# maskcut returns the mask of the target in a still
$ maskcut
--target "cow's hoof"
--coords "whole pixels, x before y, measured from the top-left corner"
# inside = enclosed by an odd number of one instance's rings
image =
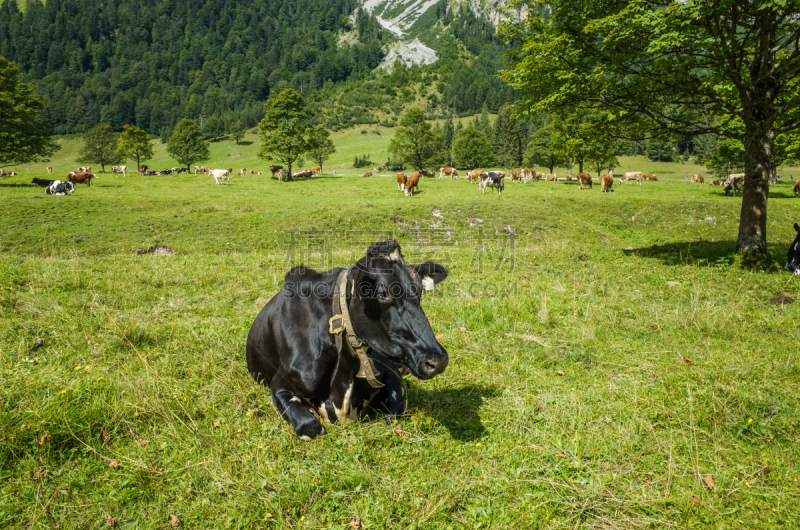
[[[312,441],[325,431],[319,421],[314,418],[311,418],[295,428],[296,435],[304,441]]]

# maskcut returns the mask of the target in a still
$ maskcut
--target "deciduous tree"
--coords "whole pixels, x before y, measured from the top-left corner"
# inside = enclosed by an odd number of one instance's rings
[[[187,166],[187,171],[193,163],[209,159],[210,155],[209,144],[204,140],[202,130],[193,120],[183,119],[178,123],[169,139],[167,143],[167,152],[180,163]]]
[[[532,134],[526,150],[524,160],[526,165],[534,167],[538,166],[542,166],[549,169],[549,173],[553,173],[555,167],[562,164],[565,153],[557,144],[554,137],[555,132],[551,123],[537,130]]]
[[[135,126],[129,125],[125,125],[123,131],[120,135],[117,152],[123,159],[136,159],[137,163],[137,171],[141,163],[142,159],[146,160],[153,157],[154,153],[150,137],[145,131]]]
[[[495,156],[493,152],[491,143],[487,135],[471,126],[468,126],[460,131],[456,137],[453,148],[453,156],[456,167],[468,169],[481,168],[486,168],[495,164]]]
[[[332,154],[336,151],[334,143],[330,138],[330,132],[325,128],[320,126],[312,129],[308,139],[308,149],[307,153],[314,162],[318,164],[321,170],[325,160],[329,159]]]
[[[96,164],[100,165],[103,172],[105,172],[105,165],[119,164],[123,159],[117,152],[118,138],[114,133],[111,127],[105,124],[99,124],[83,134],[84,145],[79,154],[77,161],[83,164]]]
[[[389,151],[400,157],[407,164],[418,171],[431,164],[435,164],[442,155],[441,150],[444,146],[444,135],[440,139],[434,133],[430,124],[425,119],[424,113],[418,109],[411,109],[401,119],[389,146]]]
[[[792,0],[701,0],[636,2],[624,0],[550,0],[550,16],[509,19],[499,28],[515,46],[510,55],[514,68],[504,73],[502,78],[521,92],[523,108],[535,111],[604,109],[629,130],[663,138],[668,134],[691,136],[712,133],[742,141],[745,149],[745,181],[737,244],[738,249],[749,254],[765,254],[767,249],[766,228],[768,182],[775,140],[779,134],[791,132],[800,126],[800,2]]]
[[[264,160],[276,160],[286,165],[291,177],[292,171],[292,165],[302,154],[308,150],[308,138],[310,130],[309,120],[310,116],[306,108],[305,101],[303,97],[293,89],[285,89],[265,103],[265,115],[259,125],[259,133],[262,143],[258,156]]]
[[[49,135],[49,126],[39,118],[45,107],[45,100],[40,96],[34,95],[35,86],[17,81],[18,69],[15,63],[10,62],[0,55],[0,166],[10,166],[28,162],[45,161],[60,148]]]

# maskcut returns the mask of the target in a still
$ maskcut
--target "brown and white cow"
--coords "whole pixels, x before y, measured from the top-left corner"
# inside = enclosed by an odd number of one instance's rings
[[[250,173],[252,175],[261,175],[261,172],[253,170],[251,170]]]
[[[451,178],[458,178],[458,174],[456,169],[452,167],[442,167],[438,169],[439,173],[439,178],[442,179],[448,176]]]
[[[594,186],[590,174],[585,172],[578,172],[577,179],[579,183],[579,189],[583,189],[584,184],[587,185],[590,189]]]
[[[800,179],[798,179],[795,184],[795,185],[792,190],[792,194],[793,193],[799,197],[800,197]]]
[[[52,167],[48,165],[46,169],[49,174],[52,173]]]
[[[572,181],[573,179],[571,172],[567,172],[566,174],[565,172],[565,180],[568,181]]]
[[[247,171],[246,168],[241,168],[237,176],[245,176],[247,175]]]
[[[10,171],[0,170],[0,176],[16,176],[17,174],[16,172],[12,171]]]
[[[271,165],[270,168],[272,176],[274,177],[276,173],[283,169],[283,166],[279,165]]]
[[[717,180],[712,180],[710,183],[710,185],[715,186],[723,186],[725,183],[725,181]]]
[[[396,176],[396,180],[398,185],[399,191],[404,191],[407,180],[406,174],[402,173],[398,173]]]
[[[555,174],[551,173],[549,173],[545,175],[545,180],[548,181],[555,181],[557,180]]]
[[[115,174],[115,178],[120,173],[125,177],[127,176],[127,172],[128,170],[127,166],[112,166],[111,171]]]
[[[139,165],[138,168],[138,172],[140,175],[144,175],[150,168],[150,166],[148,165]]]
[[[601,192],[612,192],[611,188],[614,180],[612,174],[605,174],[601,176]]]
[[[480,176],[482,172],[480,169],[476,169],[467,173],[467,181],[470,182],[474,181],[478,181],[480,180]]]
[[[744,181],[745,173],[740,173],[738,174],[731,174],[728,178],[724,185],[726,197],[731,190],[735,198],[737,191],[742,192],[744,187]]]
[[[692,183],[696,183],[703,184],[704,182],[704,178],[702,175],[696,174],[691,174],[691,181]]]
[[[644,180],[649,181],[658,181],[656,175],[652,174],[644,174],[643,176]]]
[[[642,184],[643,176],[643,172],[626,172],[619,180],[624,183],[629,183],[632,181],[636,181],[640,185]]]
[[[209,169],[209,168],[202,166],[194,166],[194,172],[195,176],[198,172],[202,173],[206,173]]]
[[[83,166],[78,168],[78,172],[91,172],[91,167],[89,166]]]
[[[534,172],[530,169],[526,168],[521,168],[521,177],[524,181],[528,181],[533,180],[534,176]]]
[[[321,168],[317,166],[310,168],[310,171],[314,173],[315,175],[319,175],[321,172]]]
[[[222,182],[229,183],[230,171],[223,169],[210,169],[206,172],[215,179],[215,184],[220,184],[220,179]]]
[[[293,174],[293,178],[295,179],[302,178],[308,178],[312,176],[313,176],[313,172],[309,170],[305,169],[297,172]]]
[[[76,183],[84,183],[88,186],[91,186],[91,179],[97,178],[95,174],[90,172],[70,172],[67,176],[67,182]]]
[[[518,170],[513,170],[511,173],[511,178],[512,182],[516,182],[520,180],[522,173],[522,169],[516,169]]]
[[[431,171],[425,170],[420,170],[419,173],[420,177],[424,177],[433,178],[435,175],[435,173]]]
[[[416,188],[418,192],[419,177],[419,173],[414,173],[408,177],[406,182],[405,189],[403,190],[406,196],[413,196],[414,190]]]

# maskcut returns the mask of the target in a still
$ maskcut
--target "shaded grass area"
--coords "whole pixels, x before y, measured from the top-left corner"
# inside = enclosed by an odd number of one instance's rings
[[[188,528],[343,527],[355,516],[374,528],[538,528],[791,527],[800,516],[798,497],[798,304],[770,305],[769,298],[781,294],[800,300],[799,280],[780,269],[800,215],[800,200],[775,196],[770,202],[770,259],[748,264],[733,252],[740,200],[722,196],[719,189],[671,181],[616,187],[611,195],[562,183],[507,184],[505,194],[481,194],[465,181],[422,180],[420,195],[407,199],[389,178],[324,178],[280,184],[264,177],[233,178],[230,186],[215,186],[209,176],[105,178],[69,197],[51,197],[25,183],[38,174],[2,180],[0,245],[0,528],[100,527],[113,518],[117,527],[167,527],[172,513]],[[354,425],[334,425],[315,443],[299,442],[246,372],[243,352],[247,331],[262,304],[280,288],[285,271],[299,261],[321,268],[349,264],[377,235],[396,235],[410,261],[436,259],[452,273],[422,305],[451,358],[447,372],[431,381],[408,380],[409,415],[390,425],[370,414]],[[136,255],[156,243],[176,249],[173,256]]]

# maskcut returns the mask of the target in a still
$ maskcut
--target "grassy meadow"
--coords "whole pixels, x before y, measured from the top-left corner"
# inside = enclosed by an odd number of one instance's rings
[[[51,197],[29,183],[34,176],[47,178],[43,163],[0,181],[0,486],[0,528],[173,528],[301,528],[352,528],[356,517],[363,528],[792,528],[800,522],[800,347],[800,279],[781,269],[800,214],[800,203],[785,180],[769,190],[769,260],[749,263],[734,252],[741,198],[725,197],[719,188],[686,183],[683,175],[703,168],[625,158],[618,171],[639,169],[659,174],[659,183],[615,186],[609,195],[565,182],[507,183],[504,194],[482,193],[463,180],[424,179],[416,196],[404,197],[390,176],[360,177],[349,166],[354,156],[384,152],[392,134],[364,134],[357,129],[335,135],[339,151],[324,176],[283,184],[264,176],[233,177],[230,185],[216,185],[208,176],[119,177],[102,173],[93,187],[77,186],[73,196]],[[368,413],[357,424],[332,426],[315,442],[299,441],[246,371],[244,353],[247,330],[263,304],[280,288],[286,270],[301,261],[320,268],[349,265],[375,238],[397,236],[409,261],[439,260],[451,274],[422,305],[451,358],[447,371],[429,382],[408,379],[408,414],[391,425]],[[257,140],[249,145],[215,142],[211,156],[223,167],[266,168],[255,156]],[[65,139],[53,176],[74,169],[75,139]],[[153,168],[175,166],[159,145]],[[165,256],[136,253],[158,244],[176,252]],[[795,304],[771,304],[779,296],[793,297]]]

